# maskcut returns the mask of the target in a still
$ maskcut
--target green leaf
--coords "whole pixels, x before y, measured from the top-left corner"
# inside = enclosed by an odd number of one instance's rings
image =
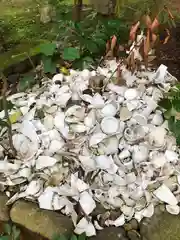
[[[76,235],[72,234],[74,235],[72,235],[70,240],[78,240]]]
[[[167,110],[171,109],[172,107],[171,101],[169,99],[165,98],[161,100],[158,102],[158,104],[159,106]]]
[[[5,224],[4,225],[4,232],[8,234],[9,236],[11,233],[11,225],[7,223]]]
[[[44,68],[44,72],[47,73],[52,73],[52,74],[56,73],[56,64],[52,61],[53,60],[49,57],[44,56],[43,58],[42,56],[42,60]]]
[[[35,83],[35,79],[33,75],[27,75],[29,76],[24,76],[24,77],[20,79],[19,84],[19,88],[18,86],[19,90],[20,91],[24,91],[29,88]]]
[[[14,108],[14,104],[10,101],[7,100],[6,105],[7,103],[7,109],[10,110]],[[3,99],[1,97],[0,102],[0,111],[3,111],[4,109],[3,103]]]
[[[44,44],[40,44],[38,48],[39,52],[45,55],[46,56],[53,56],[54,52],[55,54],[56,48],[56,44],[54,43],[42,43]]]
[[[175,129],[175,117],[171,117],[170,119],[169,117],[168,124],[169,130],[174,133]]]
[[[172,104],[175,110],[179,112],[180,112],[180,99],[174,99],[173,101],[172,99]]]
[[[63,235],[60,236],[55,234],[52,239],[53,240],[67,240],[67,238]]]
[[[0,240],[10,240],[10,236],[0,236]]]
[[[82,234],[78,236],[78,240],[86,240],[86,235],[87,234],[83,233]]]
[[[3,129],[3,127],[8,127],[9,126],[7,122],[0,119],[0,125]]]
[[[165,119],[170,119],[171,117],[176,115],[176,110],[173,108],[170,109],[164,112],[164,115]]]
[[[63,54],[63,58],[64,60],[73,61],[80,58],[80,51],[78,49],[74,48],[70,48],[72,47],[68,48],[64,48]]]
[[[20,233],[21,233],[20,229],[19,229],[14,225],[13,224],[12,231],[13,239],[16,240],[18,240],[20,237]]]
[[[91,40],[86,39],[88,40],[85,40],[85,45],[87,50],[92,53],[98,53],[99,52],[99,48],[95,42]]]

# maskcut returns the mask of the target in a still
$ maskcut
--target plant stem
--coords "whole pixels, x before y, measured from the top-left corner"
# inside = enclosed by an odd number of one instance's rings
[[[2,72],[1,75],[3,83],[2,96],[3,106],[5,114],[5,116],[8,126],[7,128],[8,132],[9,145],[12,152],[13,157],[17,156],[16,155],[16,151],[13,145],[12,134],[12,129],[11,122],[9,116],[7,104],[7,101],[6,94],[8,86],[7,79]]]

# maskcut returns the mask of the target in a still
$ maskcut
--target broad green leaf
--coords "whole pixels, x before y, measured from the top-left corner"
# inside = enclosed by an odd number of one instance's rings
[[[51,57],[43,57],[42,60],[44,68],[44,72],[47,73],[52,73],[52,74],[56,73],[56,64],[52,61]]]
[[[161,100],[158,102],[158,104],[159,106],[167,110],[171,109],[172,107],[171,101],[169,99],[165,98]]]
[[[0,127],[8,127],[9,126],[7,122],[3,120],[0,119]]]
[[[93,58],[92,58],[88,56],[87,56],[83,58],[82,57],[82,61],[83,69],[87,69],[86,68],[88,69],[90,65],[92,65],[94,62]]]
[[[172,104],[175,110],[179,112],[180,112],[180,99],[174,99],[173,101],[172,99]]]
[[[80,53],[78,49],[74,48],[70,48],[72,47],[68,48],[65,48],[63,52],[63,59],[66,60],[73,61],[80,58]]]
[[[107,47],[106,46],[106,41],[102,39],[98,38],[94,39],[94,41],[98,46],[100,49]]]
[[[72,235],[70,240],[78,240],[76,235],[72,234],[74,235]]]
[[[82,234],[78,236],[78,240],[86,240],[86,235],[87,234],[83,233]]]
[[[9,236],[11,233],[11,225],[7,223],[5,225],[4,223],[4,228],[5,234],[6,232]]]
[[[39,45],[38,49],[40,53],[44,54],[46,56],[51,56],[55,53],[56,49],[56,44],[54,43],[44,43],[40,45]]]
[[[20,79],[18,89],[19,87],[19,91],[24,91],[29,88],[35,83],[35,79],[33,75],[28,75],[30,76],[24,76],[24,77]]]
[[[94,53],[98,53],[99,52],[99,48],[95,42],[91,40],[86,40],[85,43],[86,48],[89,52]]]
[[[6,102],[7,106],[7,109],[10,110],[14,108],[14,104],[10,101],[7,100]],[[0,102],[0,111],[3,111],[4,109],[3,103],[3,99],[1,97]]]

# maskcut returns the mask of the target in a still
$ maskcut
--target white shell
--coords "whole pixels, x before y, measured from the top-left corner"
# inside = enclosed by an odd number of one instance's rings
[[[108,220],[104,223],[108,226],[111,225],[114,225],[116,227],[123,226],[125,222],[125,217],[123,213],[122,215],[117,218],[117,219],[113,221],[112,220]]]
[[[131,154],[129,150],[125,149],[124,150],[120,152],[119,157],[120,160],[122,160],[126,158],[130,157]]]
[[[178,201],[177,200],[173,194],[167,186],[163,184],[164,185],[162,185],[152,193],[157,197],[157,198],[166,203],[170,205],[177,205]]]
[[[116,118],[112,117],[105,117],[101,122],[101,128],[104,133],[109,134],[113,134],[117,132],[119,128],[119,122]]]
[[[120,119],[121,121],[125,121],[131,118],[132,114],[128,109],[127,107],[122,107],[120,110]]]
[[[130,88],[126,90],[124,94],[125,99],[130,100],[136,99],[137,98],[139,94],[137,90],[132,88]]]
[[[89,140],[89,145],[90,147],[99,143],[103,141],[107,136],[106,134],[102,133],[96,133],[92,135]]]
[[[38,170],[48,167],[50,167],[56,164],[57,160],[55,158],[47,156],[39,156],[37,160],[36,161],[36,169]]]
[[[58,81],[62,82],[63,80],[63,74],[59,73],[59,74],[54,75],[52,79],[52,81],[53,83],[57,81]]]
[[[118,152],[118,148],[119,142],[118,138],[115,136],[113,136],[105,139],[100,143],[99,144],[99,151],[101,151],[105,154],[107,155],[112,154],[114,154]]]
[[[88,215],[95,209],[96,205],[95,201],[93,199],[90,194],[86,191],[84,193],[83,191],[80,195],[80,197],[79,202],[82,208],[85,213],[86,214]]]
[[[169,150],[166,150],[165,152],[165,156],[168,162],[174,162],[178,161],[179,157],[177,153],[173,151]]]
[[[157,70],[154,77],[156,83],[160,83],[164,82],[165,76],[167,72],[167,66],[166,66],[162,64],[161,64]]]
[[[52,210],[53,210],[52,202],[54,193],[53,189],[51,187],[47,187],[45,190],[38,198],[39,207],[43,209]]]
[[[90,237],[96,235],[96,231],[92,223],[89,221],[84,217],[85,218],[82,218],[76,226],[75,230],[74,231],[75,233],[79,235],[83,233],[85,233],[87,237]]]
[[[151,204],[149,204],[149,206],[142,211],[142,215],[145,217],[150,218],[153,216],[154,212],[154,206],[151,202]]]
[[[107,104],[102,108],[101,113],[103,117],[106,117],[113,116],[111,117],[115,116],[118,110],[118,106],[117,103],[113,102],[111,102]]]
[[[95,125],[96,121],[96,118],[95,111],[93,108],[84,119],[84,125],[87,127],[91,128]]]
[[[157,113],[153,116],[152,123],[153,124],[157,126],[160,126],[163,122],[164,120],[162,116],[162,114]]]
[[[87,127],[82,123],[77,123],[79,124],[72,124],[70,125],[70,129],[75,133],[82,133],[86,131],[87,131]]]
[[[180,213],[180,207],[177,205],[166,205],[166,209],[170,214],[177,215]]]

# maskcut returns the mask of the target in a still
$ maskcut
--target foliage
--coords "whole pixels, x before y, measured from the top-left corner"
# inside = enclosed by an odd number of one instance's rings
[[[20,240],[20,233],[21,233],[19,228],[16,227],[16,225],[10,223],[6,223],[4,226],[4,233],[1,237],[0,235],[0,240],[11,240],[9,239],[16,240]]]
[[[54,240],[86,240],[87,238],[84,232],[83,234],[79,235],[72,234],[70,237],[68,237],[64,235],[59,235],[61,236],[56,235],[51,239]]]
[[[159,105],[162,110],[163,110],[165,119],[169,120],[168,121],[168,125],[170,130],[174,135],[176,137],[176,141],[179,146],[180,144],[180,86],[178,83],[177,85],[171,88],[169,92],[165,94],[164,98],[159,101]]]
[[[0,117],[0,127],[5,128],[3,127],[8,127],[7,119],[3,119],[5,118],[1,119]],[[13,103],[10,101],[6,101],[6,106],[8,110],[12,110],[14,107]],[[0,112],[4,110],[4,105],[3,98],[0,98]]]

